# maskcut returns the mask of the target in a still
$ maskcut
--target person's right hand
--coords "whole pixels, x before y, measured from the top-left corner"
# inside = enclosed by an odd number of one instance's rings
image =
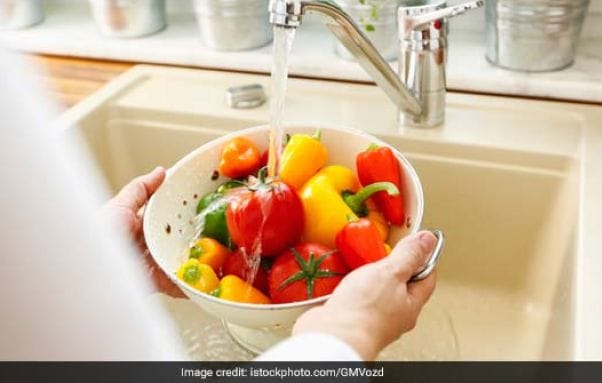
[[[176,298],[186,298],[186,295],[182,292],[178,286],[173,283],[157,264],[152,257],[147,247],[143,233],[143,224],[141,211],[142,207],[146,204],[151,196],[159,187],[164,181],[166,174],[165,169],[158,167],[149,173],[135,178],[122,188],[117,195],[107,202],[103,208],[103,214],[108,218],[119,225],[138,246],[139,250],[148,269],[148,273],[155,287],[159,291]]]
[[[435,287],[436,277],[434,273],[420,282],[409,282],[410,278],[420,270],[427,261],[436,243],[436,239],[432,233],[424,231],[403,239],[393,250],[391,254],[380,261],[360,267],[346,276],[324,305],[310,310],[299,317],[293,329],[293,334],[317,332],[334,335],[354,348],[364,360],[373,360],[382,349],[405,333],[414,328],[420,311],[431,295]]]

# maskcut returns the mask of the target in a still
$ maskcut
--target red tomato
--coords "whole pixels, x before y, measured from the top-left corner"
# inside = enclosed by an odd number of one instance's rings
[[[303,230],[304,220],[304,212],[302,202],[294,189],[285,183],[278,181],[268,183],[258,182],[234,193],[226,211],[226,219],[229,232],[234,243],[250,252],[255,251],[264,256],[274,256],[299,241]]]
[[[247,281],[251,270],[247,256],[241,249],[239,249],[227,257],[222,267],[223,275],[235,275],[246,281]],[[268,293],[268,278],[265,264],[263,261],[259,266],[256,274],[253,280],[253,286],[265,293]]]
[[[337,251],[319,244],[306,243],[297,246],[286,251],[277,257],[268,275],[270,297],[273,303],[284,303],[301,301],[330,294],[334,290],[348,270]]]

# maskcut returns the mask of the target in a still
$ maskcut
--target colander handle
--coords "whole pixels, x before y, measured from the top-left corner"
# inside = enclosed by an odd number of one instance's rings
[[[435,230],[430,230],[435,236],[437,238],[437,242],[433,251],[428,261],[422,270],[413,276],[410,280],[410,282],[413,282],[422,280],[429,276],[436,266],[441,255],[445,244],[445,236],[441,230],[433,229]]]

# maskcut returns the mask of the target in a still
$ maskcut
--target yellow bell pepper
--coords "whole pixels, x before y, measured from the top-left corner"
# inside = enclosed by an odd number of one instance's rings
[[[311,177],[326,164],[328,157],[328,152],[326,148],[320,141],[320,131],[318,130],[315,135],[311,136],[306,134],[296,134],[291,137],[286,146],[281,156],[279,173],[281,180],[293,187],[297,190],[301,188],[306,182]]]
[[[212,293],[212,295],[225,300],[243,303],[260,304],[267,304],[271,303],[270,299],[260,291],[237,276],[232,275],[228,275],[223,277],[216,289]]]
[[[198,260],[202,264],[207,264],[216,272],[218,272],[227,258],[230,254],[230,250],[214,239],[206,237],[198,240],[189,250],[189,258]]]
[[[338,233],[349,221],[357,220],[358,216],[364,216],[368,213],[364,203],[370,196],[379,191],[385,191],[393,196],[400,192],[395,185],[389,182],[379,182],[369,185],[358,191],[360,184],[353,170],[343,166],[333,165],[322,169],[307,182],[300,191],[300,196],[304,206],[305,217],[304,240],[310,242],[319,243],[329,247],[335,247],[335,240]]]
[[[202,292],[208,293],[215,289],[219,285],[219,280],[216,274],[210,266],[201,263],[196,259],[188,259],[179,269],[176,274],[176,276],[190,286]]]

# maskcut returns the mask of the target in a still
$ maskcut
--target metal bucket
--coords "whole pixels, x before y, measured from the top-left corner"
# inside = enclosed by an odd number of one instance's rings
[[[520,71],[534,72],[558,70],[571,65],[574,60],[575,51],[580,35],[584,19],[588,8],[589,0],[487,0],[486,5],[487,33],[487,48],[486,57],[492,63],[503,68]]]
[[[197,21],[203,44],[212,49],[223,51],[236,51],[256,48],[268,44],[272,39],[272,28],[269,22],[269,15],[268,10],[269,0],[195,0],[194,5]]]
[[[0,29],[22,29],[40,23],[44,18],[44,14],[41,0],[0,0]]]
[[[358,0],[336,0],[336,3],[360,25],[363,31],[369,38],[373,44],[385,59],[392,60],[396,58],[398,53],[397,20],[397,10],[402,0],[394,0],[376,1],[372,4],[369,0],[363,4]],[[354,56],[338,41],[335,47],[335,52],[341,57],[347,60],[354,60]]]
[[[139,37],[155,33],[165,28],[166,23],[165,0],[89,0],[93,16],[100,33],[108,37],[127,38]]]

